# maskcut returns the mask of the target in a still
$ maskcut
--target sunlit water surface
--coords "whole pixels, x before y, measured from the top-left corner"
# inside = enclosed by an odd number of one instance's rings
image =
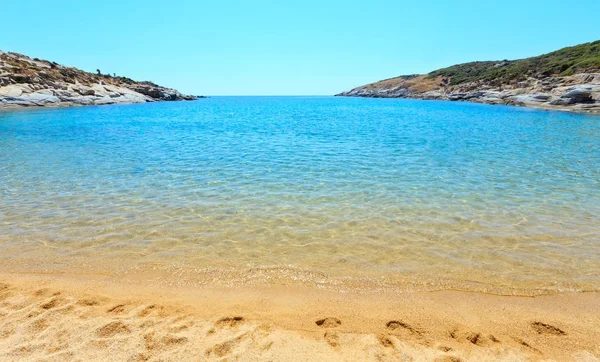
[[[326,279],[405,285],[501,291],[530,290],[600,290],[600,117],[499,106],[428,101],[310,97],[216,97],[197,101],[149,104],[0,112],[0,263],[22,271],[131,268],[138,270],[149,267],[190,276],[190,270],[212,275],[213,281],[248,275],[245,280],[322,282]]]

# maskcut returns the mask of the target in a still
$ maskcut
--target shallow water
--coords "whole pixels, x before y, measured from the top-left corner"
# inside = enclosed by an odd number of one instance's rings
[[[218,277],[259,270],[288,277],[310,281],[312,275],[361,280],[373,280],[466,289],[515,290],[600,290],[600,117],[499,106],[429,101],[319,97],[218,97],[188,102],[0,112],[0,260],[27,270],[105,266],[171,268],[175,265],[196,270],[228,270]]]

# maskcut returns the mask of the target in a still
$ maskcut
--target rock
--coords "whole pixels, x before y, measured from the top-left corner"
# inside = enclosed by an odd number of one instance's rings
[[[558,99],[554,99],[548,103],[551,105],[558,106],[566,106],[572,104],[571,100],[568,98],[556,98]]]
[[[570,90],[567,93],[563,94],[561,98],[567,98],[571,99],[572,103],[587,103],[591,101],[592,100],[591,95],[591,93],[590,89],[582,88],[574,88]]]
[[[13,83],[10,78],[6,77],[0,77],[0,87],[2,86],[9,85]]]
[[[582,73],[571,76],[558,77],[546,76],[541,79],[530,77],[525,81],[507,84],[495,84],[484,81],[454,85],[442,82],[438,79],[433,80],[426,75],[415,77],[398,77],[355,88],[349,91],[337,94],[341,96],[364,97],[381,97],[404,98],[435,99],[457,101],[470,101],[491,104],[506,104],[544,108],[557,108],[576,111],[600,113],[600,73]]]
[[[503,103],[505,98],[508,96],[505,92],[486,90],[488,91],[479,92],[480,94],[478,98],[473,100],[475,101],[484,103],[497,104]]]
[[[424,100],[425,99],[430,99],[432,100],[441,99],[445,96],[444,95],[442,92],[435,90],[431,91],[429,91],[422,94]]]
[[[593,103],[594,101],[592,97],[591,89],[587,88],[579,87],[572,87],[567,89],[567,91],[558,98],[551,101],[550,104],[555,105],[569,105],[583,103]]]
[[[54,92],[52,90],[48,89],[43,89],[36,91],[37,92],[35,93],[48,95],[55,96]]]
[[[57,97],[46,94],[32,93],[16,97],[11,97],[9,96],[0,98],[3,104],[8,105],[17,105],[26,107],[33,106],[43,106],[51,104],[57,104],[61,101]]]
[[[464,100],[469,99],[467,93],[452,93],[454,94],[450,94],[447,96],[449,100],[454,101]]]
[[[23,92],[22,88],[14,85],[10,85],[8,86],[0,87],[0,98],[1,96],[8,97],[20,97]]]
[[[533,94],[529,96],[536,101],[546,101],[551,98],[551,95],[549,94]]]
[[[84,72],[75,68],[65,67],[55,63],[31,58],[15,53],[5,53],[0,51],[0,108],[19,106],[24,107],[35,106],[82,105],[124,103],[139,103],[159,101],[194,100],[196,96],[186,96],[176,90],[160,86],[150,82],[136,82],[128,78],[122,77],[99,76],[96,74]],[[27,63],[27,74],[21,74],[22,68],[13,64],[22,64]]]
[[[116,100],[110,97],[103,97],[96,99],[94,102],[94,104],[99,105],[116,104]]]
[[[17,74],[13,74],[9,77],[16,83],[30,83],[32,82],[32,78],[31,77],[27,75]]]
[[[508,100],[516,104],[526,104],[535,103],[546,102],[551,96],[547,94],[521,94],[523,95],[519,95],[513,96],[508,98]]]
[[[64,101],[70,102],[77,105],[91,105],[96,104],[97,98],[98,97],[90,96],[73,96],[75,97],[62,98],[63,102]]]
[[[55,104],[60,102],[59,98],[55,96],[47,94],[41,93],[31,93],[21,98],[24,98],[37,105],[40,105]]]
[[[74,88],[74,91],[78,93],[83,96],[91,96],[95,95],[95,91],[93,89],[85,88]]]
[[[159,99],[161,96],[161,92],[156,88],[150,86],[144,85],[140,86],[136,86],[132,89],[136,92],[147,96],[152,98]]]

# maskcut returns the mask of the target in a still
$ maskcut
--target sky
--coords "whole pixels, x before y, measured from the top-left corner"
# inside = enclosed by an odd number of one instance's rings
[[[301,1],[149,0],[49,1],[45,0],[7,1],[0,3],[0,50],[13,51],[94,72],[99,69],[104,73],[114,73],[138,80],[151,80],[161,85],[173,87],[185,93],[200,95],[330,95],[364,84],[404,74],[424,73],[443,67],[475,60],[515,59],[542,54],[567,46],[600,39],[600,0],[580,0],[573,3],[551,0],[494,0],[462,1],[436,0],[351,1],[305,0]]]

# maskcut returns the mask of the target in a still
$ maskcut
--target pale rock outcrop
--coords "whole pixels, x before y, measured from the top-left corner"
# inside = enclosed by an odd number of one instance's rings
[[[198,97],[184,95],[173,89],[162,87],[150,82],[136,82],[124,77],[114,77],[89,73],[73,68],[65,67],[55,63],[31,58],[17,53],[6,53],[0,51],[0,108],[64,106],[87,105],[100,105],[122,103],[140,103],[160,101],[194,100]]]
[[[466,83],[454,86],[449,86],[438,80],[428,80],[427,75],[409,76],[402,80],[387,80],[355,88],[337,95],[341,96],[383,98],[411,98],[433,100],[466,101],[493,104],[502,104],[566,110],[585,112],[600,113],[600,73],[581,73],[570,76],[535,78],[531,77],[519,83],[496,86],[480,82]],[[424,83],[429,89],[422,90]],[[397,86],[399,81],[403,86]]]

